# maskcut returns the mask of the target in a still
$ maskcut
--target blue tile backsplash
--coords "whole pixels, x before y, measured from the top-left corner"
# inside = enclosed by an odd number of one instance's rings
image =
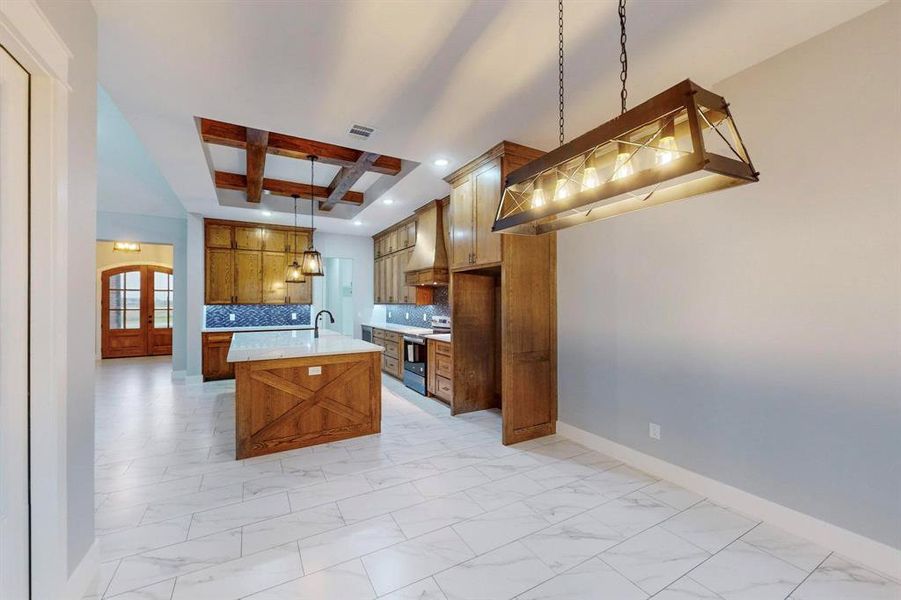
[[[435,288],[434,297],[435,304],[420,306],[407,304],[393,305],[385,305],[386,315],[386,322],[395,324],[425,327],[430,326],[432,316],[450,316],[450,311],[447,286]],[[423,315],[427,317],[423,321]]]
[[[311,320],[310,304],[289,304],[267,305],[261,304],[257,305],[205,305],[205,326],[209,328],[224,327],[269,326],[304,325],[309,325]],[[296,313],[298,319],[292,320],[291,313]],[[230,313],[235,315],[234,322],[229,319]]]

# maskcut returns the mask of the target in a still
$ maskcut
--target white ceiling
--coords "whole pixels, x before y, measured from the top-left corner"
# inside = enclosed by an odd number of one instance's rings
[[[186,210],[223,218],[262,220],[258,209],[219,206],[193,118],[201,116],[391,155],[422,163],[359,215],[360,227],[345,219],[317,218],[316,226],[324,231],[369,235],[410,214],[413,208],[450,191],[440,178],[504,138],[547,150],[557,144],[557,5],[549,0],[476,1],[366,0],[323,2],[286,2],[282,0],[184,2],[93,0],[99,14],[99,77]],[[686,77],[708,86],[881,4],[881,0],[813,2],[806,0],[630,0],[628,6],[629,89],[631,106]],[[565,2],[567,138],[573,137],[619,113],[619,37],[616,1]],[[378,131],[365,143],[345,135],[353,122],[375,127]],[[267,156],[267,176],[294,167]],[[217,160],[236,162],[235,155],[215,148]],[[729,98],[740,125],[742,98]],[[432,164],[438,157],[451,160],[446,168]],[[277,214],[271,219],[289,223],[290,215]]]

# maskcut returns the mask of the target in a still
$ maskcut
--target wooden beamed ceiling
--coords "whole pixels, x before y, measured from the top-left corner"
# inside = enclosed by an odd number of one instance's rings
[[[273,195],[288,197],[297,195],[304,199],[309,199],[312,193],[313,198],[322,201],[326,200],[331,195],[328,187],[268,178],[262,178],[262,189]],[[215,171],[215,187],[222,189],[242,191],[247,189],[248,179],[245,175],[220,171]],[[347,191],[340,202],[359,206],[363,204],[364,197],[363,193],[354,191]]]
[[[338,202],[361,205],[364,197],[362,193],[351,191],[351,187],[368,171],[393,176],[401,171],[401,159],[358,150],[346,147],[204,118],[199,118],[201,139],[207,143],[244,149],[246,153],[246,175],[217,171],[213,172],[216,188],[246,191],[248,202],[260,203],[263,190],[275,195],[288,196],[296,194],[308,199],[312,190],[314,198],[320,200],[319,210],[330,211]],[[306,160],[315,155],[320,162],[341,167],[328,187],[264,178],[265,158],[267,154]]]

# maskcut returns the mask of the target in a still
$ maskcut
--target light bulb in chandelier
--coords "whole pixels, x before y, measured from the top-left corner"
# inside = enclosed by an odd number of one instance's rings
[[[557,180],[555,190],[554,201],[564,200],[568,197],[570,193],[569,191],[568,178],[562,177]]]
[[[585,191],[597,187],[600,183],[596,168],[592,166],[588,166],[584,168],[580,191]]]
[[[674,125],[672,121],[663,127],[660,138],[656,146],[656,165],[664,165],[674,160],[679,156],[678,148],[675,137]]]
[[[617,155],[611,180],[618,180],[629,176],[633,174],[634,170],[631,159],[632,155],[629,151],[628,147],[622,144],[618,144]]]
[[[544,192],[541,187],[535,187],[531,197],[531,208],[538,208],[544,206],[546,202]]]

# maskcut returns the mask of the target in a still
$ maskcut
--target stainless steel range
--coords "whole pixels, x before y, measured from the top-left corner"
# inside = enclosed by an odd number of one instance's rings
[[[427,375],[427,352],[426,339],[421,335],[404,334],[404,375],[403,380],[405,385],[423,395],[427,395],[426,379]],[[439,316],[433,316],[431,321],[432,333],[451,333],[451,317]]]

